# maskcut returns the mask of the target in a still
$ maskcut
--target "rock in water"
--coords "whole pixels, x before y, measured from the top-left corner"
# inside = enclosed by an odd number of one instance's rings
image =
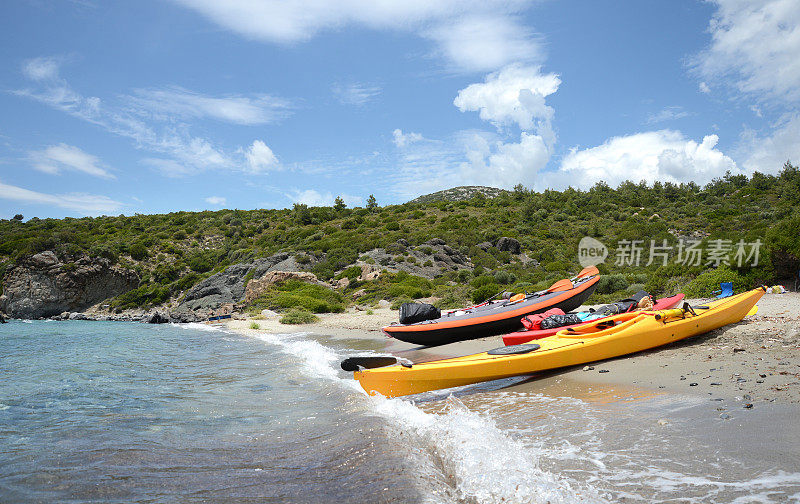
[[[112,264],[108,259],[82,256],[73,261],[64,262],[51,251],[45,251],[23,259],[9,270],[3,279],[4,293],[0,298],[0,310],[15,318],[35,319],[55,316],[65,312],[80,312],[103,300],[120,295],[139,286],[139,277],[135,272]]]
[[[161,324],[170,322],[170,318],[166,314],[159,311],[156,311],[151,313],[146,316],[146,322],[152,324]]]

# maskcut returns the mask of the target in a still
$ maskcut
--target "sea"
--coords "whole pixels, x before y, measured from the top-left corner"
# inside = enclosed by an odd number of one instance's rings
[[[244,335],[201,324],[165,325],[79,321],[14,321],[0,326],[0,502],[265,503],[461,503],[727,502],[736,503],[800,502],[799,441],[795,408],[775,404],[746,411],[732,403],[724,420],[717,410],[723,402],[644,390],[572,383],[562,376],[524,377],[395,399],[368,396],[338,364],[347,355],[381,353],[380,342],[300,333]]]

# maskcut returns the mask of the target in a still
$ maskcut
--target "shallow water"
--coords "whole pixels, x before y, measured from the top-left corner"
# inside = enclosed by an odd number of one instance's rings
[[[333,502],[612,502],[625,501],[736,502],[782,502],[800,499],[800,475],[797,432],[763,432],[753,437],[753,427],[796,411],[760,408],[722,422],[715,411],[718,403],[633,389],[625,390],[571,384],[557,376],[522,383],[517,379],[416,396],[406,400],[367,397],[337,362],[355,350],[379,350],[377,343],[343,340],[299,334],[246,337],[199,325],[167,326],[94,322],[14,322],[0,327],[0,501],[83,502]],[[758,435],[769,443],[759,453]]]

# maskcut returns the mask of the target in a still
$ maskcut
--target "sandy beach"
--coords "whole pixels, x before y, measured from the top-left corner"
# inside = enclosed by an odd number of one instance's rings
[[[541,374],[526,382],[527,386],[546,385],[555,376],[562,381],[601,385],[614,385],[739,401],[744,405],[757,406],[765,401],[776,403],[800,403],[800,293],[767,294],[758,302],[759,312],[738,323],[695,337],[649,351]],[[229,329],[242,333],[265,332],[276,334],[301,332],[342,339],[368,339],[384,352],[418,361],[424,361],[480,352],[503,345],[500,336],[478,339],[429,348],[420,347],[386,337],[379,328],[397,320],[397,310],[373,309],[372,313],[352,309],[342,314],[321,314],[318,323],[303,325],[281,325],[277,318],[264,320],[234,320],[227,323]],[[259,330],[249,329],[252,322],[259,324]],[[704,300],[697,300],[692,303],[700,304]]]

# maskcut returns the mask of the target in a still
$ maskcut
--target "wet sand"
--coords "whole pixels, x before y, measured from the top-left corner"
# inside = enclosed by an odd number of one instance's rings
[[[644,352],[557,371],[543,376],[555,374],[571,381],[592,384],[614,384],[658,391],[670,391],[689,395],[736,400],[756,406],[762,402],[800,403],[800,293],[767,294],[758,302],[759,312],[741,322],[695,337]],[[234,320],[226,323],[231,330],[249,332],[250,323],[257,323],[261,332],[280,333],[306,332],[341,339],[368,339],[364,347],[411,359],[419,362],[480,352],[503,345],[500,336],[483,338],[435,347],[421,347],[386,337],[379,328],[396,320],[398,312],[387,309],[376,309],[371,313],[353,310],[340,314],[321,314],[319,323],[303,325],[281,325],[277,318],[265,320]]]

